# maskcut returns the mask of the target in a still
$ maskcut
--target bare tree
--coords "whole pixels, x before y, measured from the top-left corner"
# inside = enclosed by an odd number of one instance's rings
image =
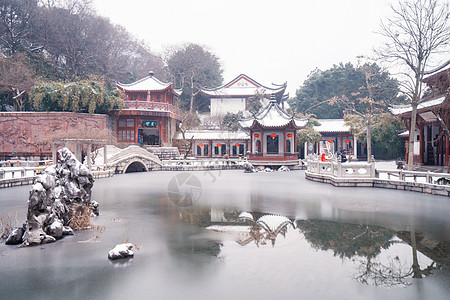
[[[25,107],[25,102],[35,79],[35,75],[34,71],[28,62],[26,56],[19,53],[14,56],[8,57],[0,57],[0,91],[7,92],[11,92],[15,110],[22,111]]]
[[[3,0],[0,4],[0,42],[10,55],[14,55],[18,52],[20,47],[28,38],[31,32],[32,20],[34,18],[37,7],[37,0]]]
[[[219,62],[219,59],[212,53],[208,51],[203,47],[193,43],[185,45],[166,49],[165,58],[172,81],[175,85],[183,90],[183,93],[180,99],[184,104],[185,108],[188,107],[191,114],[194,110],[194,98],[198,93],[200,88],[205,87],[214,87],[222,83],[222,75],[223,71]]]
[[[381,23],[381,35],[385,37],[386,41],[384,45],[376,51],[380,58],[398,67],[401,75],[405,78],[401,83],[402,92],[406,94],[410,100],[412,111],[410,128],[408,158],[408,170],[412,170],[414,155],[414,141],[416,125],[417,109],[422,97],[422,82],[425,75],[429,74],[428,68],[431,68],[436,54],[441,53],[447,50],[450,42],[449,11],[448,3],[441,4],[436,0],[414,0],[409,2],[403,1],[399,2],[397,7],[391,6],[394,16]]]
[[[185,151],[184,156],[185,160],[192,150],[193,144],[194,135],[192,135],[189,139],[186,135],[186,134],[188,130],[196,128],[199,124],[200,123],[198,117],[198,115],[194,112],[192,112],[188,111],[184,113],[181,123],[179,124],[178,131],[181,133],[182,137],[182,145],[185,149],[179,149]]]
[[[352,99],[345,95],[332,98],[330,103],[340,106],[344,111],[344,117],[346,124],[350,125],[353,133],[357,136],[359,140],[363,140],[365,134],[367,146],[367,162],[371,163],[372,149],[372,129],[377,122],[385,116],[386,110],[386,101],[392,99],[382,99],[389,87],[389,77],[388,73],[384,72],[375,64],[366,63],[358,68],[364,76],[365,81],[357,92],[352,93]]]

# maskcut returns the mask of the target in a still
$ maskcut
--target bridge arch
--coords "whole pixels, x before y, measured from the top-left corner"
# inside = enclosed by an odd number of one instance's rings
[[[145,163],[138,159],[136,159],[129,162],[128,163],[124,168],[123,171],[123,173],[142,172],[148,172],[149,170]]]

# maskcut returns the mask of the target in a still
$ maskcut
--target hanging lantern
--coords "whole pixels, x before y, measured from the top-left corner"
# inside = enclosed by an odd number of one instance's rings
[[[334,140],[330,139],[326,141],[329,143],[333,143],[333,141]]]
[[[269,135],[274,139],[275,139],[276,136],[277,138],[277,134],[276,133],[273,133]]]
[[[289,138],[293,137],[293,134],[292,133],[288,133],[287,136]]]
[[[257,138],[261,135],[259,133],[255,133],[254,136],[256,138]]]
[[[199,144],[198,146],[203,147],[204,145],[203,144]]]
[[[221,144],[219,143],[218,142],[217,147],[221,147]]]
[[[365,147],[366,147],[366,143],[362,143],[362,146]]]
[[[350,141],[351,140],[347,139],[346,138],[345,143],[349,144],[347,143],[350,143]]]
[[[238,146],[241,144],[237,143],[235,145],[236,147],[240,147]]]

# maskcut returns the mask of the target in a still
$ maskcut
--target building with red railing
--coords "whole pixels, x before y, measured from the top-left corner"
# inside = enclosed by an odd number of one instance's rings
[[[132,83],[126,84],[118,83],[116,88],[121,89],[124,106],[121,111],[114,111],[110,114],[117,116],[115,124],[117,140],[120,143],[168,146],[172,145],[172,140],[175,134],[177,122],[180,121],[180,113],[176,106],[180,91],[174,89],[172,83],[163,82],[156,78],[153,72],[149,72],[148,76]]]

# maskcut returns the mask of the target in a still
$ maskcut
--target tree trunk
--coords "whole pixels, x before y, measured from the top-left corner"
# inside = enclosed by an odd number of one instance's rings
[[[417,103],[412,103],[412,109],[410,126],[409,139],[408,160],[407,168],[409,172],[413,170],[414,160],[414,153],[415,131],[416,127],[417,111]]]
[[[367,162],[370,163],[371,161],[371,126],[371,122],[370,117],[367,121]],[[355,144],[355,152],[356,150],[357,152],[356,148],[357,149]]]
[[[190,77],[191,90],[190,107],[189,112],[193,112],[194,102],[194,87],[193,76]]]
[[[412,266],[413,274],[413,278],[422,278],[422,271],[421,271],[419,263],[418,264],[417,250],[416,235],[414,231],[411,231],[410,234],[411,238],[411,242],[413,261]]]

